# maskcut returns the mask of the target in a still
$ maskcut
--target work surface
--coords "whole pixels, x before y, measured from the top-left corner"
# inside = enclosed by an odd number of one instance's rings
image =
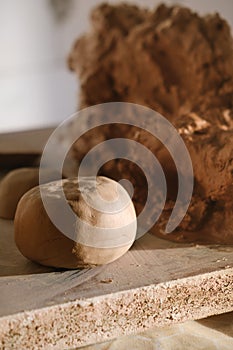
[[[132,343],[132,339],[146,338],[150,337],[154,339],[158,333],[165,337],[184,329],[181,322],[196,319],[202,319],[209,316],[233,311],[233,247],[181,245],[158,239],[148,234],[136,241],[132,249],[117,261],[106,266],[92,269],[60,271],[34,264],[23,257],[16,248],[13,237],[13,221],[0,220],[0,349],[69,349],[119,338],[115,343],[100,345],[100,349],[112,349],[137,348],[136,343]],[[48,130],[23,133],[1,136],[0,149],[1,168],[4,169],[6,158],[11,168],[19,165],[32,164],[41,153],[45,142],[52,130]],[[136,333],[137,337],[129,336],[126,343],[121,343],[120,336]],[[232,313],[217,317],[227,317],[227,324],[232,317]],[[202,332],[199,326],[189,332]],[[166,328],[158,332],[158,326]],[[139,341],[139,349],[145,348]],[[25,155],[33,156],[25,160]],[[191,348],[187,343],[183,348]],[[143,336],[138,333],[146,331]],[[214,338],[216,334],[209,335]],[[197,337],[195,343],[199,344]]]
[[[117,261],[106,266],[87,270],[54,271],[50,268],[45,268],[30,262],[21,256],[14,244],[13,235],[13,222],[0,220],[0,298],[0,349],[4,343],[6,349],[11,346],[16,349],[37,348],[44,348],[52,346],[57,349],[69,348],[91,344],[124,335],[142,331],[157,326],[163,326],[188,320],[204,318],[211,315],[233,311],[233,247],[215,246],[186,246],[164,241],[147,234],[136,242],[131,250]]]

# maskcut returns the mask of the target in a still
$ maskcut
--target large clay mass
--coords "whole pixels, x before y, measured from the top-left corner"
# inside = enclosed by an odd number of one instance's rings
[[[69,67],[76,72],[81,84],[80,108],[111,101],[131,102],[147,106],[159,112],[173,123],[184,140],[192,158],[195,180],[193,197],[188,211],[184,219],[174,232],[165,236],[164,229],[176,199],[177,179],[175,166],[165,147],[143,131],[133,127],[115,126],[106,126],[90,132],[77,141],[73,148],[75,156],[79,161],[98,142],[116,137],[125,137],[141,142],[153,152],[164,167],[168,183],[168,199],[162,215],[152,230],[157,235],[173,240],[199,242],[210,242],[226,244],[233,244],[233,84],[233,41],[228,24],[216,14],[202,17],[187,8],[161,5],[154,12],[125,4],[115,6],[104,4],[93,10],[91,17],[92,29],[77,40],[69,57]],[[128,178],[135,184],[134,201],[138,214],[145,203],[147,189],[145,180],[136,165],[123,161],[115,160],[103,166],[100,173],[115,179]]]

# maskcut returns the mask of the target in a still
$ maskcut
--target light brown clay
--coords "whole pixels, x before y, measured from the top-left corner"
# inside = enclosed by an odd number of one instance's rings
[[[77,179],[69,179],[57,181],[42,185],[45,196],[58,216],[62,217],[64,210],[61,204],[61,193],[63,189],[68,203],[76,215],[75,234],[83,239],[73,240],[59,230],[51,221],[46,211],[41,198],[40,188],[36,187],[25,194],[20,201],[17,210],[14,223],[15,231],[15,241],[18,248],[23,255],[29,259],[43,265],[66,268],[74,268],[92,266],[106,264],[115,260],[124,254],[130,247],[135,239],[136,231],[136,215],[134,207],[130,198],[128,197],[127,205],[124,204],[122,192],[117,191],[118,186],[122,187],[112,180],[104,177],[97,177],[97,192],[107,201],[112,204],[114,200],[118,199],[123,208],[113,214],[97,210],[82,198],[84,191],[91,200],[91,203],[97,203],[98,198],[94,193],[93,178],[82,178],[82,182],[78,184]],[[98,245],[98,236],[95,237],[95,229],[101,228],[116,229],[117,234],[122,235],[127,226],[127,240],[123,240],[125,244],[104,246]],[[93,246],[91,246],[90,241],[85,245],[86,224],[89,224],[93,234]],[[78,219],[82,222],[78,224]],[[124,195],[127,195],[124,189]]]
[[[175,231],[169,235],[165,235],[165,228],[176,201],[177,191],[177,174],[173,163],[166,153],[166,147],[156,142],[152,135],[133,126],[117,125],[103,125],[86,133],[73,146],[75,158],[80,162],[85,154],[100,141],[121,137],[139,142],[153,152],[163,167],[168,182],[168,200],[159,220],[150,231],[161,237],[181,242],[189,242],[227,244],[233,244],[233,217],[232,213],[233,199],[233,83],[233,42],[230,27],[218,14],[201,16],[186,7],[161,5],[156,10],[149,10],[128,4],[105,4],[98,5],[91,13],[91,29],[76,41],[69,57],[69,67],[78,75],[80,86],[79,107],[83,108],[107,102],[128,102],[147,106],[160,113],[174,125],[183,139],[189,151],[193,165],[195,183],[193,197],[186,215]],[[134,163],[130,163],[123,159],[116,159],[105,164],[98,174],[110,177],[118,181],[126,178],[133,183],[135,190],[133,200],[138,215],[145,204],[147,193],[146,181]],[[147,170],[150,165],[145,158],[143,167]],[[157,195],[153,204],[156,208]]]
[[[0,217],[6,219],[14,219],[15,214],[18,202],[23,195],[29,190],[34,187],[39,185],[39,168],[22,168],[11,171],[7,174],[2,180],[0,184]],[[43,183],[52,181],[58,179],[59,177],[58,173],[50,169],[42,169],[43,177]]]

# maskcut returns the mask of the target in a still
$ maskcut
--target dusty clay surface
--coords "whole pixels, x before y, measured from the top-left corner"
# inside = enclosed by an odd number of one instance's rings
[[[154,153],[164,167],[168,183],[168,200],[162,215],[151,231],[158,235],[175,241],[207,242],[227,244],[233,244],[233,219],[232,215],[233,197],[233,81],[233,42],[229,26],[218,14],[201,17],[187,8],[161,5],[154,12],[133,6],[123,4],[115,6],[104,4],[93,10],[91,17],[92,29],[77,40],[69,56],[69,66],[77,75],[81,83],[80,108],[106,102],[116,101],[131,102],[148,106],[165,116],[179,131],[190,153],[194,169],[195,185],[193,196],[188,212],[176,231],[165,237],[164,229],[175,202],[177,187],[177,176],[175,167],[165,148],[144,132],[133,127],[109,126],[89,132],[76,143],[73,149],[76,158],[80,161],[85,153],[99,142],[114,137],[125,137],[141,142]],[[133,199],[138,214],[144,205],[147,192],[143,175],[135,165],[123,160],[110,162],[103,166],[100,173],[115,179],[129,178],[136,187]]]
[[[18,205],[14,222],[15,242],[19,250],[25,257],[42,265],[63,268],[73,268],[86,267],[106,264],[115,260],[124,254],[130,247],[134,240],[136,232],[136,216],[134,207],[131,200],[128,201],[126,206],[122,193],[117,191],[116,182],[110,179],[103,177],[97,177],[97,190],[106,201],[107,209],[111,204],[114,208],[114,200],[119,198],[118,204],[121,208],[116,207],[116,212],[113,214],[105,210],[95,209],[95,196],[94,187],[92,178],[83,178],[78,185],[77,178],[57,181],[35,187],[26,193],[21,199]],[[76,215],[71,219],[64,210],[63,202],[61,201],[63,190],[66,199]],[[55,220],[56,224],[61,220],[65,223],[62,233],[56,225],[51,220],[49,215],[44,206],[45,202],[50,209]],[[108,245],[102,245],[102,231],[97,228],[105,228],[109,231],[114,229],[108,237]],[[114,234],[124,235],[124,230],[125,226],[128,230],[128,236],[116,241]],[[83,193],[89,198],[89,202],[84,198]],[[70,224],[73,228],[70,232]],[[114,243],[120,241],[119,245]],[[43,196],[43,202],[42,200],[41,192]],[[73,232],[73,236],[69,235]]]

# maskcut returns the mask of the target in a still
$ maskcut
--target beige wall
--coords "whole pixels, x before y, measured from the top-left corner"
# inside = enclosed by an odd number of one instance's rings
[[[39,127],[45,125],[57,124],[76,110],[77,102],[78,86],[74,76],[66,68],[66,57],[75,38],[88,28],[88,13],[93,6],[102,1],[98,0],[65,0],[66,4],[63,15],[59,17],[55,8],[51,4],[52,0],[41,0],[37,1],[27,0],[0,0],[0,53],[0,132],[15,129]],[[181,0],[177,1],[165,1],[169,3],[181,3],[192,7],[202,13],[219,11],[233,25],[233,0]],[[134,2],[140,5],[153,7],[162,1],[152,0],[136,0],[128,2]],[[63,0],[57,0],[61,5]]]

